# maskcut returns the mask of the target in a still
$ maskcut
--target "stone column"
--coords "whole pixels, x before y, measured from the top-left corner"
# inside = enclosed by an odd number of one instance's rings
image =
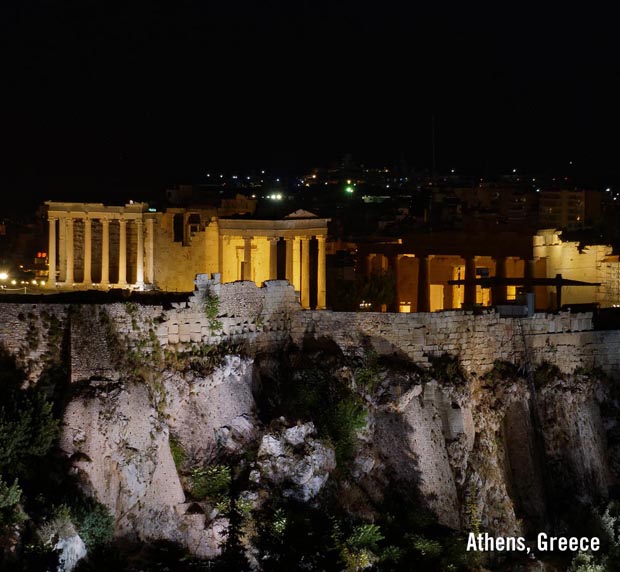
[[[92,233],[91,220],[88,216],[83,219],[84,229],[84,268],[83,283],[88,286],[92,286]]]
[[[66,216],[60,216],[58,226],[58,265],[57,269],[58,273],[58,280],[61,284],[66,281]]]
[[[387,258],[388,267],[388,271],[392,273],[394,278],[395,290],[394,298],[388,308],[388,312],[399,312],[401,299],[399,289],[399,260],[400,256],[397,254],[390,254]]]
[[[318,244],[317,277],[317,310],[322,310],[326,308],[326,238],[323,234],[316,237]]]
[[[122,286],[127,286],[127,237],[126,233],[127,229],[127,220],[123,218],[119,218],[119,257],[118,280],[118,284]]]
[[[430,312],[430,256],[420,256],[418,259],[419,263],[418,278],[417,303],[417,312]]]
[[[285,277],[289,282],[290,284],[294,286],[293,271],[293,258],[294,238],[285,238],[286,253]]]
[[[371,276],[373,268],[373,263],[375,258],[375,254],[368,254],[366,257],[366,275],[367,277]]]
[[[294,286],[295,291],[301,292],[301,277],[300,273],[301,267],[301,251],[300,253],[301,242],[300,237],[296,237],[293,239],[292,258],[292,282]]]
[[[269,245],[269,280],[277,280],[277,249],[279,238],[275,237],[268,237]]]
[[[476,261],[474,256],[468,256],[465,260],[465,278],[464,301],[464,305],[468,307],[474,306],[476,302]]]
[[[445,285],[443,293],[443,310],[449,310],[454,308],[454,286],[449,285]],[[454,268],[452,264],[450,264],[450,276],[454,275]]]
[[[66,267],[65,280],[66,284],[72,286],[74,282],[74,253],[73,246],[74,248],[73,227],[73,220],[70,216],[65,219],[66,229],[66,238],[65,242],[66,252]]]
[[[533,280],[535,277],[535,271],[536,261],[532,259],[525,259],[524,262],[524,290],[526,293],[530,293],[534,292]]]
[[[144,233],[143,223],[142,219],[137,219],[136,222],[137,246],[136,279],[136,283],[139,287],[144,285],[144,240],[143,231]]]
[[[102,245],[101,249],[102,255],[101,281],[101,285],[106,286],[109,284],[109,220],[106,216],[101,218],[102,232]]]
[[[507,288],[505,284],[495,284],[492,289],[492,301],[493,305],[505,303],[507,298]],[[506,279],[506,257],[497,257],[495,260],[496,266],[495,277],[501,279]]]
[[[302,265],[301,272],[301,303],[303,308],[310,308],[310,266],[309,243],[309,237],[305,236],[301,238],[301,261]]]
[[[46,284],[48,288],[54,289],[56,285],[56,221],[59,220],[55,217],[49,217],[49,227],[48,250],[48,280]]]
[[[244,255],[242,276],[242,280],[251,281],[252,279],[252,237],[244,237]]]
[[[152,284],[154,283],[154,218],[147,218],[146,221],[147,243],[146,273],[146,279],[147,283]]]

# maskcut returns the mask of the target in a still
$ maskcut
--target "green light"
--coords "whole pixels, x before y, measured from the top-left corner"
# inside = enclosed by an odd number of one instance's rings
[[[345,189],[346,192],[350,194],[354,193],[354,188],[351,186],[347,186]]]

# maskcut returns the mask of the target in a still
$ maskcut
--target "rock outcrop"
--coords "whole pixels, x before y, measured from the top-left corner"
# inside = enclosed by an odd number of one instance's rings
[[[315,498],[328,479],[330,472],[334,470],[336,466],[335,451],[315,438],[315,429],[314,424],[310,422],[285,429],[279,435],[271,433],[263,436],[258,452],[257,465],[261,476],[254,474],[255,482],[265,479],[270,483],[284,486],[284,495],[305,502]]]

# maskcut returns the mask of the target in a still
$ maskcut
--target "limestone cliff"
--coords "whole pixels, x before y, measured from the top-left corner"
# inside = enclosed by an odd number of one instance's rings
[[[444,528],[463,531],[478,530],[504,536],[565,527],[576,507],[591,507],[608,498],[620,475],[620,426],[613,378],[589,365],[596,359],[606,364],[616,364],[591,331],[584,334],[590,349],[579,349],[580,368],[566,368],[566,333],[547,335],[530,356],[519,334],[493,316],[481,316],[482,323],[503,329],[502,346],[475,357],[467,335],[493,342],[473,316],[458,317],[462,339],[450,338],[452,351],[445,351],[438,339],[445,334],[443,326],[433,329],[434,345],[410,341],[426,334],[410,331],[405,352],[398,349],[406,336],[367,335],[368,327],[326,332],[316,312],[310,315],[314,329],[301,336],[288,329],[288,305],[268,332],[260,313],[267,305],[259,299],[249,310],[228,301],[217,316],[193,324],[181,324],[185,312],[197,317],[204,310],[197,299],[172,312],[186,333],[176,333],[166,309],[116,305],[106,308],[43,308],[45,314],[10,308],[11,323],[29,335],[27,346],[6,337],[2,343],[18,358],[29,384],[35,384],[47,367],[40,356],[54,353],[55,367],[64,359],[70,365],[59,447],[86,494],[107,506],[113,515],[115,536],[140,542],[171,540],[201,558],[218,558],[232,546],[238,546],[251,567],[259,570],[274,552],[273,544],[291,520],[274,499],[282,499],[300,511],[317,511],[328,502],[341,519],[329,536],[337,539],[344,522],[389,524],[384,521],[392,490],[405,491]],[[342,532],[341,558],[352,550]],[[384,316],[373,316],[382,329],[388,326]],[[217,328],[234,328],[235,335],[224,334]],[[563,342],[552,352],[554,340]]]

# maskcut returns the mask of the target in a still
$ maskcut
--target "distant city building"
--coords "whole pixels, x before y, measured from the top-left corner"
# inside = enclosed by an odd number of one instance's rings
[[[601,193],[597,191],[579,190],[567,190],[543,190],[540,194],[539,221],[539,228],[576,229],[592,225],[601,215]]]

